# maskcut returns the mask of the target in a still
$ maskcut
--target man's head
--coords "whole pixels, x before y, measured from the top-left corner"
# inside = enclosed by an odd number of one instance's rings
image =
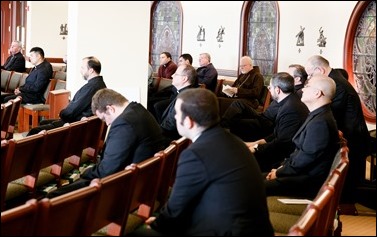
[[[44,54],[45,56],[43,49],[39,47],[34,47],[30,50],[30,54],[29,58],[31,63],[36,66],[43,62],[44,60]]]
[[[206,53],[201,53],[199,56],[199,65],[202,66],[206,66],[211,62],[211,58],[210,54]]]
[[[13,55],[19,53],[22,49],[22,43],[19,41],[13,41],[11,44],[9,51],[11,52],[9,53]]]
[[[168,52],[162,52],[160,55],[160,65],[164,65],[171,61],[172,59],[172,57],[170,53]]]
[[[288,72],[294,79],[294,85],[298,85],[305,84],[306,80],[307,80],[308,74],[307,74],[305,69],[302,65],[296,64],[291,64],[290,66],[289,64]]]
[[[305,64],[305,69],[308,75],[307,79],[308,78],[309,79],[313,76],[320,74],[327,75],[330,73],[331,69],[330,65],[328,60],[319,55],[313,55],[315,56],[311,56],[307,61],[306,66]]]
[[[331,103],[331,101],[335,94],[336,86],[334,80],[327,76],[320,74],[314,76],[304,85],[303,92],[301,100],[308,108],[311,112],[317,108],[322,106],[322,105]]]
[[[284,98],[291,93],[294,93],[294,81],[293,77],[289,74],[285,72],[280,72],[273,75],[270,81],[270,85],[268,87],[269,90],[273,99],[274,100],[278,102],[282,100]]]
[[[183,64],[179,66],[178,67],[176,71],[172,76],[172,85],[178,90],[179,90],[190,85],[197,85],[197,73],[194,67],[190,65]]]
[[[92,56],[87,57],[83,58],[81,67],[80,72],[84,79],[86,80],[90,80],[90,79],[99,75],[101,71],[101,65],[100,61],[96,58]]]
[[[182,54],[179,58],[178,62],[178,66],[182,64],[185,64],[192,65],[193,59],[191,55],[189,54]]]
[[[175,104],[175,117],[176,121],[177,129],[180,135],[192,139],[200,132],[207,128],[212,126],[216,124],[220,121],[218,100],[215,94],[207,89],[201,88],[189,88],[178,94],[176,103]]]
[[[91,107],[93,114],[97,115],[101,120],[105,121],[108,126],[119,116],[119,114],[123,112],[123,107],[127,105],[128,101],[124,96],[117,92],[111,89],[105,88],[97,91],[92,98],[92,102]]]
[[[241,73],[242,74],[246,74],[252,70],[253,68],[252,59],[248,56],[245,56],[241,57],[240,61],[240,65],[239,65]]]

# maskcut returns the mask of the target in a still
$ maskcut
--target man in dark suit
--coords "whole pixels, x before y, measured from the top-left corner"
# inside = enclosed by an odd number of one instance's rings
[[[70,102],[65,109],[61,110],[59,114],[60,119],[41,120],[40,126],[33,128],[29,131],[28,136],[31,135],[36,134],[43,130],[48,130],[63,126],[66,123],[70,123],[74,122],[79,121],[84,117],[89,117],[93,115],[91,108],[92,97],[97,91],[106,87],[105,83],[102,76],[100,75],[101,71],[101,62],[95,57],[91,56],[83,58],[82,63],[81,70],[81,74],[87,83],[78,90],[73,98]]]
[[[170,102],[166,109],[162,112],[158,112],[158,114],[162,114],[160,120],[160,124],[164,134],[167,139],[166,144],[169,144],[173,140],[177,139],[181,136],[178,133],[176,123],[174,106],[176,101],[176,95],[189,88],[193,88],[197,83],[197,74],[194,67],[190,65],[183,64],[178,67],[176,71],[173,75],[172,85],[176,91],[172,97]]]
[[[263,172],[268,172],[273,168],[277,168],[283,160],[293,152],[295,148],[292,138],[303,123],[307,117],[309,111],[294,91],[294,78],[289,74],[285,72],[281,72],[272,76],[269,87],[272,99],[277,102],[279,107],[274,122],[274,129],[272,133],[256,141],[246,143],[255,156],[262,171]],[[255,131],[248,131],[251,133],[255,133]]]
[[[44,57],[44,52],[42,48],[38,47],[33,47],[30,51],[30,62],[35,66],[29,74],[26,80],[24,85],[19,87],[15,89],[14,94],[9,96],[5,97],[3,102],[6,102],[17,97],[21,95],[23,104],[34,104],[45,103],[44,94],[51,79],[53,74],[53,70],[51,65]]]
[[[164,141],[161,130],[155,119],[141,104],[134,102],[130,102],[122,95],[110,89],[105,88],[96,92],[92,99],[92,111],[110,127],[104,146],[104,150],[97,164],[84,170],[79,180],[71,184],[58,189],[48,194],[49,198],[61,195],[88,185],[92,179],[98,178],[102,178],[120,171],[132,163],[138,163],[151,157],[157,152],[164,149]]]
[[[1,67],[1,69],[4,69],[9,71],[24,72],[25,72],[25,59],[21,52],[22,50],[22,43],[19,41],[13,41],[11,44],[9,51],[11,55],[7,58],[6,62]]]
[[[370,138],[362,110],[360,98],[358,94],[354,88],[338,69],[331,68],[328,60],[318,55],[314,55],[308,59],[307,65],[304,67],[309,75],[313,75],[323,74],[333,79],[336,84],[336,92],[331,104],[331,108],[337,123],[338,129],[342,131],[344,136],[348,142],[350,164],[342,194],[341,202],[353,204],[357,201],[357,186],[361,184],[364,179],[365,169],[365,160],[370,149]]]
[[[216,87],[217,83],[218,73],[216,69],[212,63],[211,62],[211,57],[209,53],[201,53],[199,56],[199,63],[200,67],[198,69],[197,67],[198,83],[201,84],[205,84],[205,88],[206,88],[214,92],[215,92]]]
[[[312,198],[316,195],[329,173],[334,158],[339,148],[339,138],[337,125],[330,107],[332,99],[335,93],[335,82],[330,78],[323,75],[318,75],[311,78],[303,89],[302,101],[308,108],[310,112],[306,120],[294,136],[293,141],[296,147],[295,151],[282,164],[279,168],[271,170],[266,176],[265,182],[267,195],[272,196],[284,195],[291,196],[300,196]]]
[[[262,176],[254,157],[242,141],[219,126],[219,112],[217,99],[215,95],[207,89],[196,88],[186,90],[178,94],[177,100],[175,104],[177,128],[180,134],[192,140],[192,144],[182,152],[179,158],[175,182],[169,199],[155,220],[151,218],[147,221],[154,230],[166,235],[201,236],[232,236],[249,235],[272,236],[274,233],[270,222]],[[148,228],[139,231],[153,231]]]

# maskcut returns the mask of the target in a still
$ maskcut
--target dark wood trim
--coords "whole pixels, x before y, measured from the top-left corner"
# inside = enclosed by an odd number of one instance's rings
[[[359,1],[356,5],[352,13],[347,27],[344,45],[344,59],[343,57],[344,68],[348,73],[349,77],[349,81],[355,89],[357,89],[353,72],[353,48],[357,27],[362,16],[365,10],[369,6],[370,1]],[[364,105],[365,104],[361,103],[364,115],[365,121],[376,124],[376,114],[371,113]]]
[[[47,58],[48,57],[45,58],[48,62],[53,63],[64,63],[63,58],[55,58],[49,57]]]

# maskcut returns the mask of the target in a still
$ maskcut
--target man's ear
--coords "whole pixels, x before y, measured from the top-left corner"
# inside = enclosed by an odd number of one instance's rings
[[[194,124],[194,121],[188,116],[186,116],[184,120],[184,125],[189,128],[191,128],[189,129],[193,128]]]

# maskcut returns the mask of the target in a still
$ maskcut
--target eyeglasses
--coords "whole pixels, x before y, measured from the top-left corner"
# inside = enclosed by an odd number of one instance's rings
[[[318,67],[315,67],[312,72],[313,73],[308,74],[307,79],[308,80],[313,77],[313,75],[316,69],[317,71]]]
[[[320,93],[321,96],[325,96],[325,95],[322,90],[319,89],[310,85],[307,83],[304,85],[304,88],[312,88],[317,90],[320,91],[321,95]]]
[[[242,68],[246,66],[249,66],[251,64],[247,64],[245,65],[239,65],[240,68]]]

